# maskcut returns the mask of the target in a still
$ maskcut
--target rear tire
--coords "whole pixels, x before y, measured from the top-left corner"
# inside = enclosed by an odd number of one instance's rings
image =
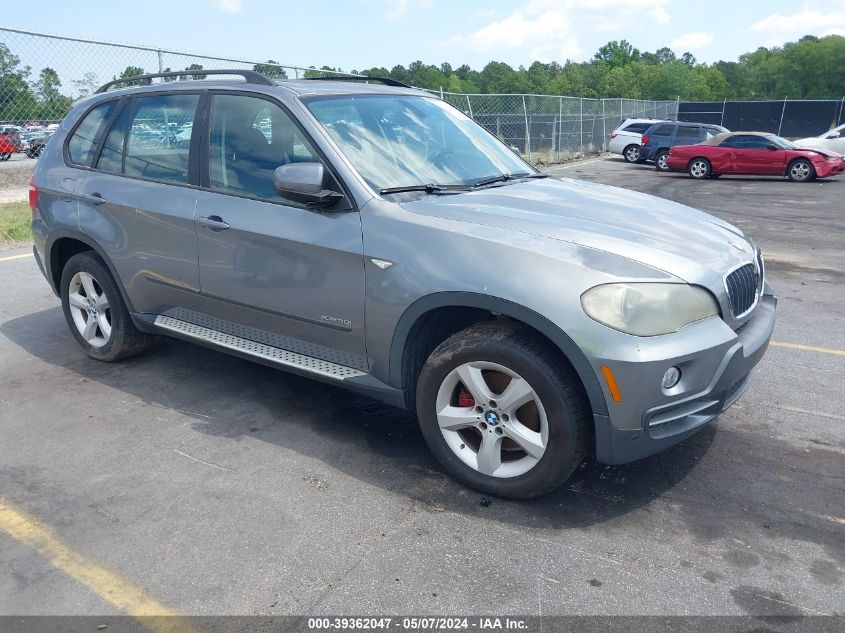
[[[787,170],[787,175],[790,180],[796,182],[808,182],[814,180],[816,176],[814,167],[810,161],[806,159],[800,158],[793,161],[789,166]]]
[[[421,431],[432,452],[444,469],[463,484],[488,494],[511,498],[529,498],[546,494],[566,481],[582,461],[587,451],[591,420],[589,406],[576,374],[550,347],[549,343],[518,322],[494,321],[473,325],[452,336],[435,349],[424,365],[418,380],[416,406]]]
[[[661,150],[656,154],[655,159],[655,166],[658,171],[669,171],[668,163],[668,159],[669,153],[667,150]]]
[[[708,178],[711,176],[712,168],[710,163],[707,159],[701,158],[695,158],[689,162],[687,170],[690,177],[694,179],[703,180]]]
[[[623,157],[626,162],[632,163],[636,163],[640,162],[640,146],[636,144],[632,144],[625,147],[623,151]]]
[[[147,349],[155,338],[138,330],[133,323],[117,285],[106,265],[94,252],[86,251],[75,255],[68,260],[62,272],[60,290],[64,315],[72,334],[87,355],[97,360],[108,362],[130,357]]]

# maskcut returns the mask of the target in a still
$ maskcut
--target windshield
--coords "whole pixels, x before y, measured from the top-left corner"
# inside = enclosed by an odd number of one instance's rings
[[[336,143],[355,168],[374,190],[434,184],[438,185],[471,186],[482,180],[507,174],[533,174],[537,172],[506,146],[467,116],[438,99],[425,97],[379,95],[381,96],[317,97],[304,100],[307,107]]]
[[[781,148],[787,149],[798,148],[794,143],[783,138],[778,136],[771,136],[770,139],[776,145]]]

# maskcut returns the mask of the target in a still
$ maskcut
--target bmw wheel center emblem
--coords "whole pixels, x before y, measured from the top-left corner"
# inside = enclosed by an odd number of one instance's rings
[[[496,413],[492,411],[485,412],[484,418],[487,423],[492,426],[498,425],[500,420]]]

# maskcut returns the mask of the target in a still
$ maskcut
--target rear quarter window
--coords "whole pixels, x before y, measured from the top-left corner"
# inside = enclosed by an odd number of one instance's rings
[[[633,133],[640,134],[644,133],[647,129],[653,125],[652,123],[635,123],[629,125],[623,129],[623,131]]]
[[[68,141],[68,155],[71,163],[83,166],[89,166],[95,152],[95,144],[105,124],[118,101],[113,100],[101,104],[89,111],[78,125]]]

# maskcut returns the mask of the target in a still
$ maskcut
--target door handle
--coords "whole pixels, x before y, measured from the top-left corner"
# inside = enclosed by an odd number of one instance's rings
[[[221,216],[215,215],[204,217],[200,217],[196,220],[198,224],[213,231],[221,231],[230,228],[229,224],[222,220]]]
[[[103,205],[106,201],[100,192],[94,192],[90,194],[79,194],[79,198],[84,201],[94,205]]]

